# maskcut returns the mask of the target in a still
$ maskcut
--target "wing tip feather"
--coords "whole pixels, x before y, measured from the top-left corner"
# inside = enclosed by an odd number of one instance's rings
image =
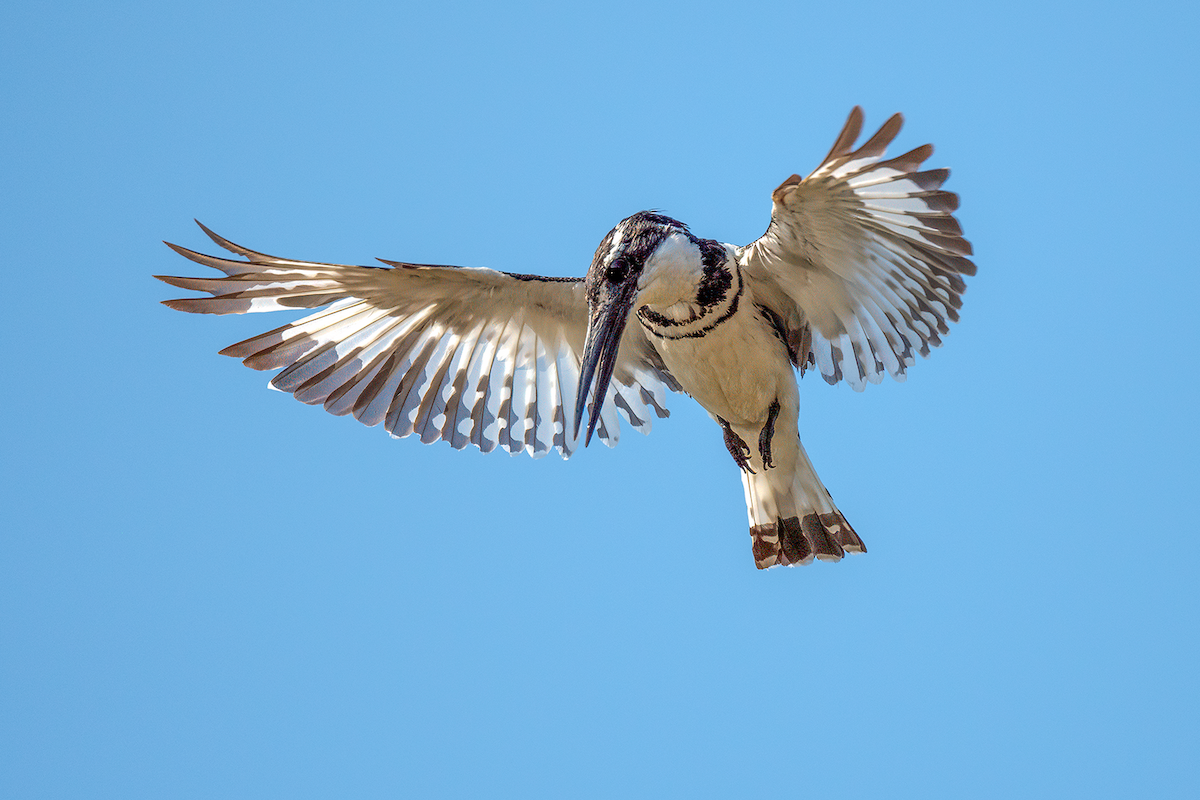
[[[274,260],[274,257],[246,248],[230,241],[221,236],[206,226],[197,219],[192,219],[210,239],[219,246],[228,251],[244,257],[251,260]]]
[[[861,133],[864,116],[863,108],[859,105],[855,105],[849,114],[847,120],[826,157],[821,161],[822,165],[836,158],[850,154],[855,142]]]

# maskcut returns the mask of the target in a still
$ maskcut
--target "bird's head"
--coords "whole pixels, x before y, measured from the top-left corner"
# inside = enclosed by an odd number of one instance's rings
[[[590,443],[617,360],[622,335],[636,302],[663,282],[659,279],[681,260],[699,262],[700,256],[693,237],[683,223],[651,211],[642,211],[623,220],[605,236],[597,250],[585,280],[589,316],[576,403],[574,429],[577,437],[585,408],[589,413],[585,444]]]

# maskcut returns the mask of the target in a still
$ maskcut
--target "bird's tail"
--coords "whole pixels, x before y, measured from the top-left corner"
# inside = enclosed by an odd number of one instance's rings
[[[846,552],[866,552],[865,545],[835,505],[830,495],[816,474],[801,443],[794,473],[790,476],[779,474],[780,470],[768,469],[752,473],[743,471],[742,477],[746,495],[753,552],[757,568],[764,569],[778,565],[808,564],[815,558],[827,561],[839,561]]]

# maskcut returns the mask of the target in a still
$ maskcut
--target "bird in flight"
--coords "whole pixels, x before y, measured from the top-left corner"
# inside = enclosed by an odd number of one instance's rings
[[[386,261],[382,267],[316,263],[279,258],[238,246],[200,225],[216,244],[242,258],[212,257],[168,243],[179,255],[225,273],[222,277],[155,276],[176,287],[212,295],[164,301],[170,308],[193,313],[227,314],[318,308],[306,317],[221,350],[257,370],[279,370],[270,386],[402,437],[540,456],[556,448],[565,459],[594,435],[613,446],[623,419],[646,433],[653,417],[666,417],[667,390],[692,396],[716,422],[744,483],[754,560],[758,568],[838,560],[847,552],[864,552],[866,547],[823,487],[799,439],[797,374],[814,367],[831,384],[844,380],[858,391],[888,374],[901,381],[918,354],[925,356],[958,317],[965,276],[975,274],[971,248],[954,216],[959,197],[941,189],[949,170],[920,168],[932,153],[931,144],[885,160],[886,150],[901,128],[902,115],[896,114],[857,148],[864,112],[856,106],[824,161],[805,179],[793,174],[774,189],[771,221],[764,235],[744,247],[698,238],[685,224],[657,212],[641,211],[619,222],[603,239],[584,278],[555,278],[471,268]]]

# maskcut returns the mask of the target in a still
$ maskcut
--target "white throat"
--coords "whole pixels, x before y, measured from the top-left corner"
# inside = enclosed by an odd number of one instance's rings
[[[743,290],[742,277],[732,248],[728,245],[715,245],[724,249],[723,260],[682,233],[666,238],[648,260],[639,282],[639,293],[635,302],[638,319],[647,330],[657,337],[671,339],[702,336],[736,313]],[[710,248],[716,243],[705,243]]]
[[[699,247],[683,233],[675,233],[663,240],[647,261],[639,280],[637,305],[650,307],[657,312],[673,318],[685,318],[691,313],[686,308],[675,309],[674,306],[689,306],[696,296],[697,288],[703,277],[703,260]]]

